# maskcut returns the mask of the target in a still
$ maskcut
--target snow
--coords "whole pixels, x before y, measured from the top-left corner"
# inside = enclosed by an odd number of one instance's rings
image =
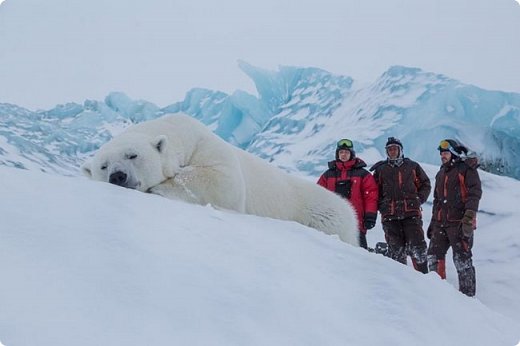
[[[77,177],[65,177],[0,166],[2,226],[0,231],[0,340],[7,346],[31,345],[48,346],[71,345],[164,345],[181,344],[204,345],[345,345],[371,345],[383,343],[389,345],[513,345],[520,341],[520,305],[516,290],[520,282],[519,236],[515,226],[520,219],[520,213],[514,203],[520,196],[520,181],[482,173],[484,192],[474,253],[478,281],[477,298],[468,298],[457,291],[456,274],[452,265],[448,266],[448,281],[441,281],[435,273],[424,275],[384,257],[344,244],[338,239],[294,223],[217,210],[210,206],[196,206]],[[382,239],[382,231],[379,225],[369,233],[370,245]],[[437,167],[425,166],[430,175]]]

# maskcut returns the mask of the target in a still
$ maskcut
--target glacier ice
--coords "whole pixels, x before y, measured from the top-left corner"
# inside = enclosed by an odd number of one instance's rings
[[[103,101],[85,100],[83,104],[69,103],[57,106],[50,110],[32,111],[16,105],[0,103],[0,164],[29,169],[36,169],[70,175],[79,174],[79,164],[101,145],[129,125],[158,117],[166,113],[185,112],[200,120],[226,141],[251,152],[289,171],[315,176],[322,172],[333,155],[336,139],[347,137],[354,141],[357,154],[370,163],[384,157],[384,144],[389,136],[399,137],[404,145],[405,155],[421,162],[439,164],[437,144],[442,138],[455,138],[464,143],[479,156],[483,168],[492,172],[520,179],[520,94],[486,90],[417,68],[393,66],[372,83],[361,85],[348,76],[335,75],[319,68],[282,66],[276,71],[265,70],[240,61],[239,68],[255,82],[258,96],[238,90],[230,95],[219,91],[197,88],[189,90],[184,99],[162,108],[143,100],[133,100],[121,92],[110,93]]]

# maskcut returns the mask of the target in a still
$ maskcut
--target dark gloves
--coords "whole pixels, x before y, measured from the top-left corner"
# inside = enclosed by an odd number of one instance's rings
[[[363,222],[364,227],[368,230],[368,229],[372,229],[375,226],[377,217],[377,213],[365,213],[364,219]]]
[[[476,213],[475,211],[467,209],[465,212],[461,222],[461,227],[462,233],[464,237],[469,238],[472,236],[474,228]]]

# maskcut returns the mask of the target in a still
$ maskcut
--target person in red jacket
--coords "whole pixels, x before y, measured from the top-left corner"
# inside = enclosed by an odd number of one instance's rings
[[[364,167],[367,166],[365,162],[356,156],[352,141],[348,139],[342,139],[337,142],[335,160],[328,162],[328,170],[321,175],[317,183],[320,185],[350,201],[356,212],[358,218],[358,222],[360,246],[366,249],[368,248],[366,237],[367,230],[375,227],[377,216],[378,186],[373,177]]]

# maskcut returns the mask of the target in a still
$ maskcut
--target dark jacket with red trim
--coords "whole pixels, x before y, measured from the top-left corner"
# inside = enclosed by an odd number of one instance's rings
[[[379,189],[379,199],[378,208],[381,214],[383,221],[397,220],[412,217],[422,217],[421,205],[425,203],[431,191],[431,187],[430,180],[420,165],[416,162],[405,157],[400,165],[396,165],[388,160],[384,160],[375,164],[370,170],[374,172],[374,177]]]
[[[482,194],[481,183],[477,169],[478,165],[477,160],[473,158],[469,158],[464,160],[458,158],[442,165],[436,176],[436,180],[434,192],[434,198],[432,214],[432,222],[442,225],[451,225],[454,223],[460,223],[466,209],[477,211]]]
[[[351,203],[357,213],[359,229],[362,233],[366,233],[366,229],[363,224],[363,220],[368,213],[375,219],[377,215],[378,188],[373,176],[363,167],[367,166],[365,162],[356,157],[346,162],[338,160],[332,161],[328,163],[329,169],[322,174],[317,183],[331,191],[335,192],[348,199]]]

